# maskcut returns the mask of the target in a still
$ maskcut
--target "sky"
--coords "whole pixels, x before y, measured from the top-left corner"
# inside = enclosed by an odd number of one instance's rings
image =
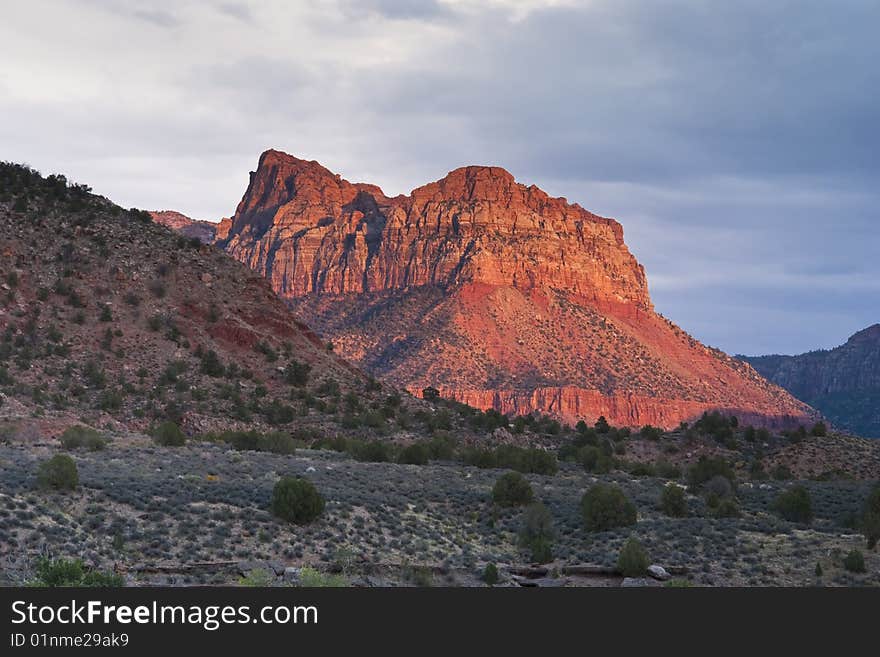
[[[263,149],[274,148],[320,162],[350,180],[377,183],[388,194],[404,193],[467,163],[504,166],[518,179],[622,222],[629,247],[645,267],[656,309],[699,339],[734,354],[794,353],[841,344],[852,333],[880,320],[880,120],[880,4],[873,0],[738,0],[424,0],[199,0],[31,0],[4,4],[0,34],[0,159],[27,163],[45,173],[60,172],[127,207],[180,210],[191,217],[216,220],[232,214]]]

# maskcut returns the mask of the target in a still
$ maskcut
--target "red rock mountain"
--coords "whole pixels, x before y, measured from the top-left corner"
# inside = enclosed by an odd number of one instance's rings
[[[762,378],[749,365],[703,345],[653,311],[644,270],[625,246],[621,224],[517,182],[502,167],[464,166],[406,196],[388,197],[375,185],[349,182],[316,163],[271,150],[263,153],[221,245],[235,257],[265,275],[305,322],[331,340],[338,352],[376,374],[416,392],[429,385],[470,405],[516,413],[540,410],[571,421],[603,415],[616,424],[636,426],[650,424],[671,427],[713,408],[733,412],[749,421],[778,426],[807,421],[814,411]]]
[[[202,243],[211,243],[217,239],[223,239],[226,235],[223,229],[229,226],[229,219],[222,220],[219,224],[207,221],[195,220],[179,212],[170,210],[148,212],[154,221],[178,232],[186,237],[199,239]]]

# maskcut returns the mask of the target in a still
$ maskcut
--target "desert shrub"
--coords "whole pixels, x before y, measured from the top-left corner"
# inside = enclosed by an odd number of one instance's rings
[[[862,516],[862,530],[866,538],[868,550],[873,550],[880,539],[880,484],[873,489],[865,503]]]
[[[185,444],[186,440],[186,436],[177,424],[171,421],[165,421],[153,429],[152,436],[155,443],[162,446],[181,446]]]
[[[477,448],[469,448],[462,451],[461,456],[461,460],[466,464],[474,466],[483,469],[495,468],[497,464],[496,453],[492,450]]]
[[[50,559],[46,557],[42,557],[37,561],[35,569],[36,579],[33,583],[37,586],[56,587],[77,585],[82,579],[84,572],[83,561],[76,559]]]
[[[440,394],[438,390],[434,387],[428,386],[422,390],[422,399],[430,401],[435,401],[440,398]]]
[[[219,378],[225,376],[226,370],[217,353],[213,350],[208,350],[202,354],[201,359],[200,369],[203,374],[215,378]]]
[[[78,485],[78,470],[75,462],[70,456],[63,454],[59,454],[54,456],[40,465],[38,471],[38,482],[41,487],[62,490],[74,490]]]
[[[779,515],[788,521],[793,522],[807,524],[811,522],[813,517],[812,501],[809,493],[805,487],[801,486],[795,486],[790,489],[781,493],[776,499],[773,506]]]
[[[430,458],[434,460],[450,460],[454,458],[457,442],[454,437],[445,432],[438,435],[433,436],[427,444]]]
[[[637,519],[637,512],[635,506],[618,486],[600,483],[593,486],[583,495],[581,502],[581,509],[585,527],[590,531],[603,531],[617,527],[627,526],[635,524]]]
[[[588,472],[600,474],[608,473],[614,466],[614,459],[611,455],[595,446],[587,445],[580,450],[580,459],[584,469]]]
[[[771,471],[771,475],[773,479],[781,481],[793,479],[793,474],[789,467],[783,464],[777,464]]]
[[[530,503],[534,497],[532,488],[528,481],[519,472],[508,472],[499,477],[494,486],[492,492],[492,498],[495,503],[501,506],[522,506]]]
[[[496,467],[507,468],[523,473],[530,473],[552,475],[558,471],[558,465],[555,455],[545,450],[534,448],[524,448],[508,445],[502,445],[495,450]]]
[[[323,573],[313,568],[306,566],[301,569],[299,579],[299,586],[309,588],[337,588],[348,587],[349,583],[344,575],[338,574]]]
[[[275,425],[287,424],[293,421],[296,415],[295,409],[291,406],[277,400],[273,399],[270,403],[264,406],[261,411],[268,424]]]
[[[641,437],[649,440],[658,441],[662,437],[664,432],[661,428],[648,425],[646,425],[641,428],[640,433]]]
[[[291,455],[295,453],[296,449],[296,442],[291,434],[280,431],[273,431],[262,435],[260,441],[259,450],[274,453]]]
[[[549,540],[539,539],[529,544],[530,555],[530,559],[533,563],[542,564],[546,564],[553,560],[553,549],[552,544]]]
[[[663,513],[671,517],[686,517],[688,512],[685,490],[681,487],[675,484],[665,485],[661,493],[660,500],[660,507]]]
[[[238,585],[246,587],[267,587],[271,585],[275,578],[266,569],[254,569],[249,572],[238,580]]]
[[[720,475],[715,475],[703,485],[703,491],[705,495],[708,506],[712,508],[716,508],[722,500],[728,499],[734,496],[734,489],[733,485],[728,478]]]
[[[92,428],[80,425],[73,425],[64,430],[60,438],[60,442],[65,449],[69,449],[86,448],[93,451],[101,450],[105,448],[108,441],[101,433]]]
[[[35,579],[30,582],[31,586],[46,587],[70,587],[74,586],[87,587],[120,587],[124,585],[124,580],[120,575],[96,570],[87,569],[79,559],[51,559],[44,556],[37,560],[35,568]]]
[[[735,482],[735,475],[733,470],[729,463],[722,457],[713,457],[701,456],[696,464],[692,465],[688,471],[688,481],[689,485],[695,488],[700,488],[714,477],[719,476],[725,477],[730,482]]]
[[[304,479],[291,477],[282,477],[276,484],[273,490],[271,506],[273,514],[287,521],[301,525],[309,523],[319,517],[323,511],[325,504],[324,500],[312,483]]]
[[[654,466],[656,476],[667,479],[677,480],[681,478],[682,472],[680,467],[665,460],[658,460]]]
[[[482,575],[482,579],[487,585],[492,586],[499,581],[499,577],[497,567],[495,564],[490,562],[485,567]]]
[[[429,449],[425,444],[418,442],[410,445],[402,449],[398,457],[398,463],[404,464],[421,465],[426,465],[429,460]]]
[[[354,440],[349,443],[348,451],[356,460],[364,462],[390,462],[393,460],[391,446],[387,443],[379,440],[363,441],[356,441]]]
[[[810,435],[817,437],[825,437],[828,435],[827,426],[824,422],[820,421],[811,427]]]
[[[639,541],[633,537],[629,537],[620,550],[617,562],[617,570],[626,577],[638,577],[645,574],[650,564],[649,558],[645,550]]]
[[[629,463],[627,470],[632,476],[639,477],[651,477],[655,476],[656,472],[654,465],[650,463],[642,462]]]
[[[290,385],[297,387],[301,387],[307,384],[311,368],[309,364],[293,360],[288,365],[284,371],[284,381]]]
[[[733,518],[741,516],[741,510],[735,497],[726,497],[718,500],[712,508],[713,516],[720,518]]]
[[[844,568],[849,572],[858,573],[862,573],[866,572],[866,567],[863,554],[860,550],[854,549],[846,555],[843,561]]]
[[[555,536],[553,524],[553,518],[547,507],[540,503],[533,503],[526,508],[519,533],[519,541],[521,546],[531,551],[531,560],[536,563],[546,563],[552,560],[552,542]]]

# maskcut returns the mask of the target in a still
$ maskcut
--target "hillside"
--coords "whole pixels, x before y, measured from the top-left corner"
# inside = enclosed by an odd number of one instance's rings
[[[464,167],[405,196],[389,198],[375,185],[349,182],[319,165],[271,149],[263,154],[220,247],[266,277],[302,320],[334,343],[338,352],[372,373],[416,393],[427,385],[471,405],[517,415],[538,410],[572,422],[604,416],[618,425],[673,427],[708,410],[724,410],[758,424],[781,427],[811,422],[814,412],[783,390],[767,382],[749,366],[699,342],[653,311],[644,270],[625,246],[621,224],[517,182],[499,167]]]
[[[880,438],[880,324],[875,324],[851,336],[846,343],[830,350],[818,350],[794,356],[777,355],[741,357],[765,377],[817,409],[836,425],[862,436]]]
[[[378,407],[391,392],[326,348],[326,344],[295,318],[264,279],[215,248],[184,238],[155,223],[146,212],[123,209],[60,176],[43,177],[26,167],[0,164],[0,242],[2,290],[0,301],[0,418],[34,427],[34,434],[56,434],[72,421],[85,421],[94,426],[144,430],[161,421],[173,420],[191,433],[211,429],[270,426],[335,431],[341,418],[344,398],[349,416],[372,403]]]

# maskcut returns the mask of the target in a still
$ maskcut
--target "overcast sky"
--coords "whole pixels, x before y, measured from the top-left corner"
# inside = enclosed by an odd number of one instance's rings
[[[232,214],[260,152],[271,146],[321,163],[351,180],[375,182],[389,194],[405,192],[466,163],[506,166],[518,179],[622,222],[628,244],[646,268],[656,309],[705,342],[733,353],[792,353],[839,344],[855,331],[880,320],[880,233],[878,229],[880,154],[880,3],[875,1],[449,0],[204,1],[30,0],[4,3],[0,25],[0,159],[29,163],[45,173],[62,172],[125,206],[179,210],[196,218],[215,219]]]

